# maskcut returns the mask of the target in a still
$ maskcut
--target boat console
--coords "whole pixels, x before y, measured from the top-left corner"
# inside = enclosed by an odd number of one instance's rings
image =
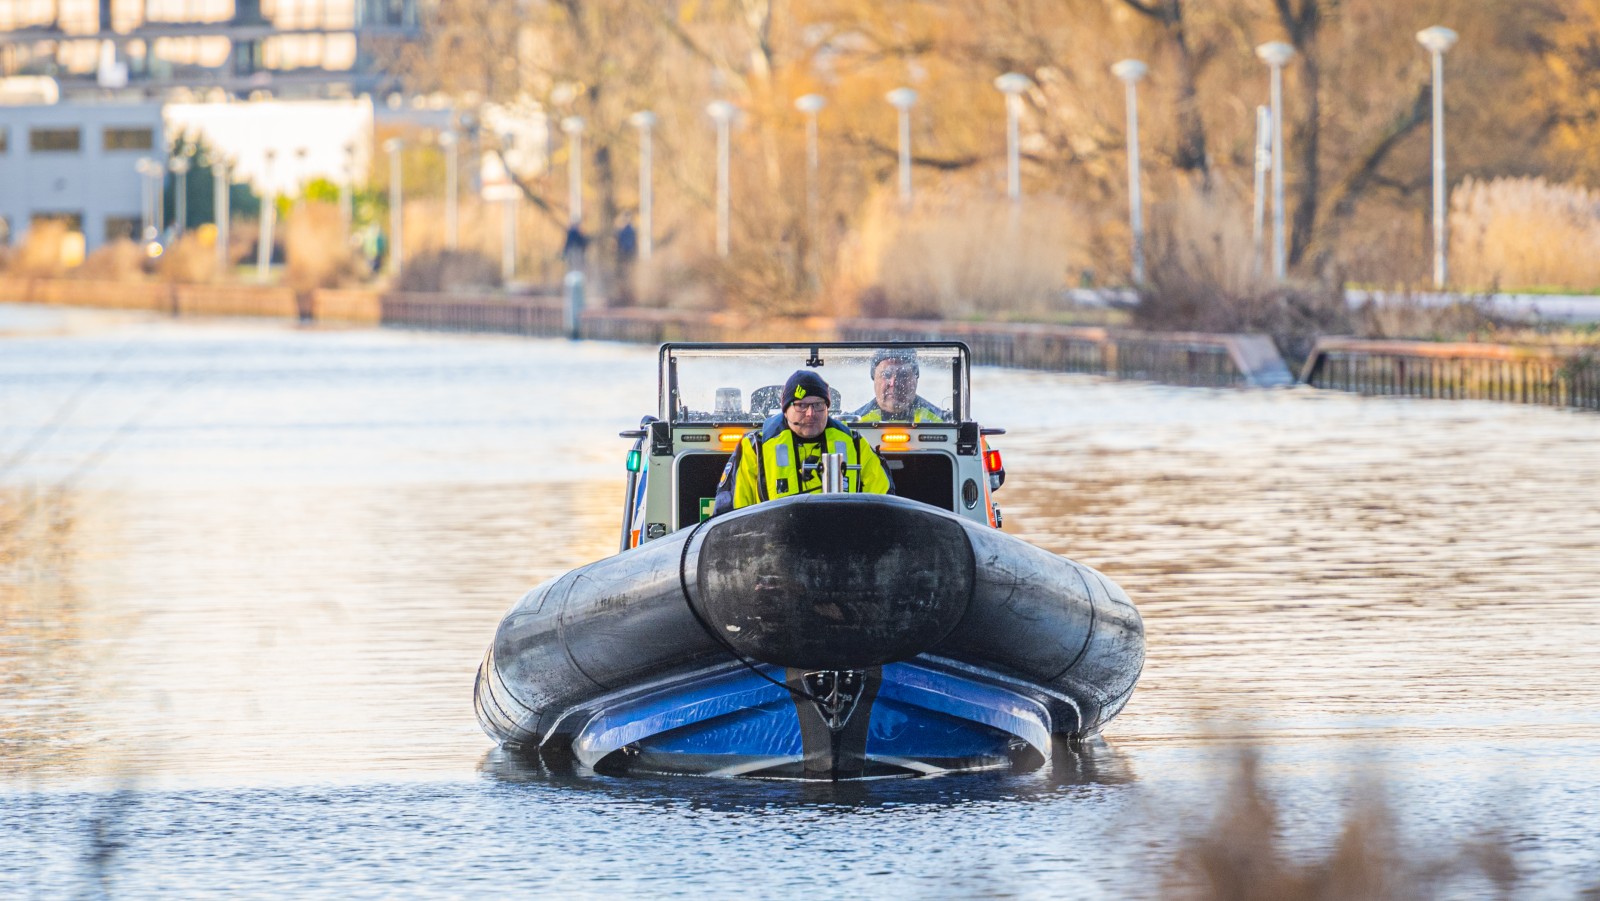
[[[782,385],[792,372],[810,367],[830,386],[830,416],[856,432],[879,453],[894,483],[893,493],[999,528],[1003,521],[992,494],[1005,479],[998,452],[987,448],[987,436],[1004,433],[1002,429],[982,429],[971,418],[969,390],[970,353],[960,342],[907,342],[890,346],[864,343],[726,344],[664,344],[661,349],[658,411],[621,436],[634,439],[620,548],[636,547],[707,519],[728,457],[741,438],[780,411]],[[919,413],[884,414],[876,402],[872,363],[884,353],[893,353],[893,362],[916,369],[900,410],[910,410],[913,401]]]

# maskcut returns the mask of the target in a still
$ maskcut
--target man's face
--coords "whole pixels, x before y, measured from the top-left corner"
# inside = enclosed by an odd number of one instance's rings
[[[791,430],[799,437],[805,439],[812,439],[821,435],[825,429],[829,407],[825,400],[813,397],[795,401],[785,409],[785,419]]]
[[[880,408],[887,414],[903,414],[907,412],[917,391],[918,377],[912,364],[902,360],[888,359],[879,363],[873,375],[875,397]]]

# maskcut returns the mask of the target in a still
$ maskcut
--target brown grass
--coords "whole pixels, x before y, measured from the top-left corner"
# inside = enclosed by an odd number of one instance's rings
[[[925,317],[956,319],[1037,315],[1050,308],[1054,296],[1074,282],[1087,261],[1090,238],[1083,217],[1073,205],[1059,198],[1031,197],[1016,205],[1004,199],[974,198],[969,190],[922,191],[911,208],[903,210],[895,193],[883,190],[869,205],[853,242],[841,253],[839,277],[844,293],[854,293],[865,315]]]
[[[404,271],[431,257],[447,269],[437,274],[447,282],[462,278],[461,285],[481,286],[489,284],[499,285],[504,231],[504,207],[498,203],[487,203],[463,191],[458,209],[457,250],[449,253],[445,203],[442,198],[420,198],[406,201],[403,214]],[[563,274],[559,259],[565,230],[553,223],[547,214],[524,202],[517,207],[515,231],[516,282],[558,285]],[[390,223],[385,212],[379,225],[387,232]],[[479,261],[486,261],[491,270],[480,267]]]
[[[1574,185],[1551,184],[1540,178],[1503,178],[1486,181],[1467,178],[1451,192],[1450,245],[1451,282],[1480,289],[1558,286],[1584,291],[1600,288],[1600,193]]]
[[[135,281],[144,278],[148,259],[142,245],[130,239],[123,238],[108,242],[89,254],[82,265],[73,270],[73,274],[86,278],[100,280]]]
[[[183,284],[199,284],[215,280],[217,271],[214,230],[203,233],[198,230],[190,230],[170,246],[159,260],[158,273],[163,280]]]
[[[1420,848],[1405,840],[1379,786],[1370,783],[1358,790],[1333,845],[1324,856],[1308,859],[1289,853],[1282,840],[1284,829],[1276,804],[1262,777],[1258,753],[1246,748],[1239,753],[1235,773],[1207,830],[1187,838],[1168,880],[1165,897],[1198,901],[1373,901],[1449,897],[1469,881],[1492,889],[1499,897],[1510,897],[1520,877],[1503,837],[1491,833],[1447,848]]]
[[[1492,336],[1509,325],[1509,321],[1495,313],[1486,297],[1467,297],[1447,305],[1425,303],[1411,295],[1391,296],[1380,303],[1368,302],[1357,308],[1354,334],[1365,338],[1449,341],[1470,340],[1492,340]]]
[[[1168,202],[1154,208],[1147,260],[1147,280],[1133,318],[1137,327],[1154,330],[1269,334],[1292,366],[1303,360],[1319,335],[1351,333],[1354,323],[1340,284],[1331,282],[1277,283],[1256,268],[1247,208],[1241,193],[1220,185],[1209,190],[1179,187]],[[1264,260],[1260,270],[1270,270],[1270,263]]]
[[[422,292],[447,292],[460,289],[492,289],[501,286],[501,270],[499,261],[475,251],[452,251],[441,249],[430,249],[404,261],[400,285],[403,290]]]
[[[63,261],[63,247],[68,238],[69,231],[64,223],[53,221],[42,221],[33,224],[28,230],[24,241],[9,261],[9,270],[12,274],[24,276],[52,277],[59,276],[66,270]]]
[[[284,225],[285,258],[286,262],[285,278],[288,285],[298,291],[337,286],[358,280],[364,268],[351,245],[337,204],[304,200],[295,206]]]

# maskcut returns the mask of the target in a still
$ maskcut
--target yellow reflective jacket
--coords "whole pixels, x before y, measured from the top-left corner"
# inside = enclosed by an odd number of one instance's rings
[[[936,422],[945,422],[941,412],[924,398],[918,396],[913,400],[910,418],[903,416],[888,417],[888,421]],[[856,411],[857,421],[864,422],[878,422],[886,420],[883,411],[875,399]]]
[[[823,433],[816,442],[798,441],[780,413],[769,418],[761,429],[748,432],[736,447],[725,468],[717,491],[715,514],[790,495],[820,492],[821,486],[820,471],[804,472],[801,465],[816,462],[821,453],[843,453],[847,467],[856,466],[860,469],[845,469],[845,491],[883,494],[892,492],[892,482],[875,450],[856,433],[830,417]]]

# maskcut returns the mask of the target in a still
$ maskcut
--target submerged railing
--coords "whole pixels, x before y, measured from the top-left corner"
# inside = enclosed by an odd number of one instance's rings
[[[1449,399],[1472,399],[1571,407],[1600,410],[1600,348],[1521,347],[1501,345],[1320,338],[1302,370],[1301,380],[1312,386],[1367,394]]]
[[[1292,384],[1293,377],[1269,338],[1264,336],[1194,333],[1155,333],[1092,327],[901,320],[842,320],[837,327],[842,340],[869,341],[918,340],[962,340],[972,349],[974,362],[998,366],[1105,375],[1189,386],[1272,386]]]

